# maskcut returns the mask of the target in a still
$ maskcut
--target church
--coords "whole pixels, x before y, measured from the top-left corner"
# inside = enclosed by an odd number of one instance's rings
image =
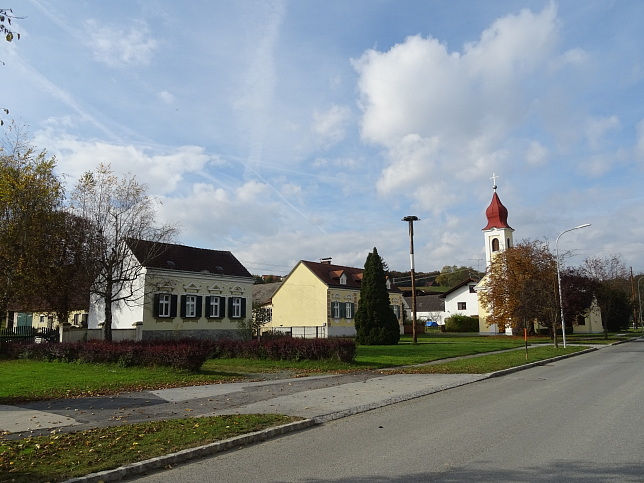
[[[514,230],[508,223],[508,210],[502,203],[497,193],[496,175],[493,175],[493,192],[492,199],[486,210],[487,225],[483,229],[485,244],[486,273],[490,266],[494,255],[503,251],[513,246],[513,234]],[[478,306],[479,320],[479,333],[488,335],[499,334],[499,328],[494,324],[487,326],[486,321],[487,313],[479,302]],[[486,277],[484,276],[475,288],[477,292],[483,288],[486,282]]]
[[[492,175],[493,193],[491,201],[485,212],[488,224],[482,229],[484,235],[485,247],[486,273],[489,268],[495,255],[513,246],[513,234],[514,230],[508,223],[508,211],[501,201],[497,193],[496,175]],[[585,314],[579,317],[574,328],[574,333],[597,333],[602,332],[601,314],[598,306],[594,303],[590,310]],[[493,335],[501,333],[512,335],[512,328],[499,329],[496,324],[486,325],[487,312],[478,301],[478,295],[477,300],[479,320],[479,334],[484,335]],[[488,277],[484,276],[474,288],[477,293],[484,289]]]

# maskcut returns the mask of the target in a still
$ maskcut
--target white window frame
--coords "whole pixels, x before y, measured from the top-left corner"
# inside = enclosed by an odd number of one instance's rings
[[[210,296],[209,313],[209,317],[216,318],[222,317],[221,316],[221,298],[217,296],[212,296],[211,298]]]
[[[242,297],[233,297],[232,300],[232,311],[231,318],[241,318],[242,310]]]
[[[336,301],[332,303],[332,318],[338,320],[336,319],[340,319],[340,302]]]
[[[197,315],[197,295],[191,295],[189,294],[185,296],[185,318],[195,318]]]
[[[348,319],[352,319],[353,317],[352,306],[354,305],[350,302],[346,302],[345,305],[345,318]]]
[[[171,303],[171,294],[159,294],[158,309],[158,317],[170,317]]]

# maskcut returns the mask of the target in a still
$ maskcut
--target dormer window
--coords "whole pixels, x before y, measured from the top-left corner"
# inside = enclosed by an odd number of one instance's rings
[[[340,277],[340,284],[342,285],[346,285],[347,283],[347,276],[344,272]]]

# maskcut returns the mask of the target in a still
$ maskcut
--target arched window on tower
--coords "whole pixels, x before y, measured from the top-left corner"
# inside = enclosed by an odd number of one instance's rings
[[[498,238],[494,238],[492,241],[492,252],[496,252],[499,251],[499,242]]]
[[[511,242],[510,238],[507,238],[506,247],[507,248],[511,248]]]

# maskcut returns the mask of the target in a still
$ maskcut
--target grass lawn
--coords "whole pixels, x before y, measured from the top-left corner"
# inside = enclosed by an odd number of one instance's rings
[[[499,353],[482,355],[448,362],[396,369],[387,372],[394,373],[421,374],[484,374],[527,364],[581,351],[587,348],[583,346],[569,346],[556,349],[552,346],[540,346],[536,347],[529,347],[527,358],[525,350],[517,350]]]
[[[281,415],[233,415],[226,416],[178,419],[94,429],[75,433],[57,433],[45,436],[32,437],[14,441],[0,441],[0,482],[49,482],[60,481],[121,466],[240,435],[291,422],[300,419]]]
[[[412,344],[411,336],[402,336],[400,344],[393,346],[359,346],[355,362],[350,364],[333,361],[281,361],[238,359],[211,359],[206,362],[199,373],[180,372],[167,368],[145,368],[135,367],[125,368],[114,365],[102,365],[14,360],[0,360],[0,404],[12,404],[32,400],[106,395],[121,392],[235,381],[259,378],[261,373],[283,373],[284,377],[321,373],[345,372],[386,368],[418,364],[449,358],[522,347],[524,343],[523,337],[458,335],[436,333],[418,335],[418,344]],[[601,334],[592,336],[572,335],[568,338],[568,343],[601,343],[605,340]],[[530,338],[530,344],[550,344],[549,337]],[[613,342],[622,338],[612,335],[608,342]],[[627,333],[626,338],[641,334]]]

